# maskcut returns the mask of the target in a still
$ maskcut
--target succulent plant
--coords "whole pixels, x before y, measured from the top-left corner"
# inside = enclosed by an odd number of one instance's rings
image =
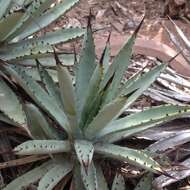
[[[38,155],[36,156],[46,155],[49,159],[41,165],[22,175],[6,186],[3,190],[20,190],[30,184],[39,181],[38,186],[38,190],[52,190],[61,180],[64,186],[71,181],[72,188],[79,190],[83,190],[108,189],[102,170],[100,163],[101,159],[113,159],[128,163],[154,173],[165,173],[164,169],[158,162],[153,159],[147,151],[134,149],[115,144],[115,142],[139,132],[184,115],[188,114],[190,110],[189,106],[168,105],[152,107],[141,112],[132,114],[121,118],[119,117],[125,109],[131,105],[156,79],[167,66],[167,64],[160,63],[154,68],[145,74],[132,77],[126,82],[122,84],[125,72],[129,65],[132,52],[132,48],[140,25],[114,59],[111,65],[109,63],[109,39],[99,63],[96,60],[95,49],[91,27],[89,23],[84,39],[84,43],[79,62],[75,64],[75,77],[72,77],[67,68],[63,66],[56,53],[54,54],[57,65],[58,81],[58,85],[54,82],[44,67],[37,61],[38,68],[42,83],[39,83],[30,76],[27,75],[23,67],[17,65],[3,64],[1,66],[2,73],[0,83],[0,108],[4,122],[13,123],[14,125],[21,126],[28,131],[33,139],[25,142],[15,147],[14,152],[16,155],[23,156]],[[34,104],[30,103],[21,104],[21,96],[16,96],[14,91],[9,87],[15,88],[19,85],[26,92]],[[116,175],[112,189],[124,189],[124,181],[121,175]],[[13,78],[13,82],[9,81]]]
[[[55,3],[55,0],[34,0],[36,1],[28,0],[18,0],[20,1],[13,0],[9,0],[5,1],[1,0],[0,3],[0,29],[1,27],[0,36],[0,59],[4,60],[8,60],[13,63],[19,63],[23,65],[29,65],[34,66],[35,62],[34,58],[38,58],[44,65],[49,66],[55,66],[54,60],[49,52],[53,52],[52,45],[57,44],[62,42],[66,42],[70,40],[83,35],[85,31],[84,29],[76,28],[64,28],[58,29],[52,32],[48,32],[43,35],[39,35],[39,37],[34,37],[33,34],[41,30],[50,24],[61,16],[67,11],[75,5],[79,0],[63,0]],[[67,60],[73,59],[73,55],[61,53],[59,54],[60,59],[69,59]]]

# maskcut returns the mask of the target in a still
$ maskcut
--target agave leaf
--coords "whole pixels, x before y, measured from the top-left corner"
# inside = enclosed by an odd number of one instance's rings
[[[15,26],[13,26],[11,30],[7,33],[6,34],[4,38],[2,39],[5,40],[10,41],[12,39],[18,34],[18,32],[22,25],[24,25],[30,17],[33,17],[31,16],[36,14],[35,13],[40,7],[45,0],[35,0],[37,1],[32,1],[28,7],[27,5],[27,9],[26,7],[24,13]]]
[[[104,65],[103,66],[103,73],[105,77],[105,73],[106,74],[109,67],[110,57],[111,52],[109,51],[111,51],[110,46],[110,39],[111,33],[110,36],[109,36],[107,41],[106,46],[102,54],[102,56],[100,60],[100,64]]]
[[[88,171],[88,169],[92,161],[94,152],[94,148],[93,144],[89,141],[83,140],[76,140],[74,143],[74,147],[79,161],[82,167],[84,167],[85,170]]]
[[[90,24],[89,25],[87,29],[87,32],[84,39],[83,46],[83,47],[80,58],[79,63],[77,66],[76,73],[76,100],[78,115],[79,119],[82,110],[84,106],[87,94],[87,90],[89,86],[89,82],[94,72],[95,66],[96,68],[95,61],[96,57],[95,56],[95,48],[92,34],[92,30]]]
[[[32,137],[34,139],[38,140],[47,139],[47,137],[43,129],[41,124],[44,124],[44,121],[46,125],[47,123],[47,121],[45,119],[36,107],[31,104],[30,105],[26,105],[25,107],[26,109],[27,123],[29,126],[29,130]],[[40,113],[40,115],[37,114]]]
[[[81,173],[80,165],[77,161],[74,166],[73,173],[73,179],[72,184],[73,182],[72,186],[73,184],[73,189],[71,187],[72,190],[75,189],[73,190],[84,190],[85,188],[82,180]]]
[[[124,106],[126,102],[127,97],[120,97],[106,105],[101,109],[97,115],[89,125],[86,129],[85,132],[86,136],[89,138],[94,138],[98,132],[108,125],[112,120],[116,118],[121,111]]]
[[[55,83],[50,75],[46,69],[44,69],[44,68],[38,60],[37,61],[38,70],[40,75],[41,80],[45,86],[45,87],[48,92],[48,93],[52,98],[54,102],[56,102],[59,107],[62,108],[63,105],[62,102],[60,95],[60,92],[56,83]]]
[[[96,69],[95,69],[90,81],[89,84],[87,91],[87,95],[85,101],[81,116],[81,120],[80,127],[83,128],[87,126],[92,120],[97,113],[101,103],[100,99],[101,94],[97,93],[99,86],[100,83],[102,79],[103,75],[103,68],[101,64],[97,64]]]
[[[135,83],[141,76],[142,75],[138,72],[139,73],[136,73],[125,82],[121,87],[119,93],[118,91],[118,95],[121,95],[123,91],[127,91],[127,90],[132,84],[136,84]]]
[[[151,84],[155,81],[160,74],[160,73],[164,71],[167,65],[165,64],[161,64],[157,66],[149,72],[145,74],[136,81],[130,87],[125,90],[126,91],[121,93],[124,95],[128,95],[132,92],[135,92],[130,95],[127,102],[126,103],[125,108],[128,108],[138,97],[142,95],[143,92],[149,88]]]
[[[101,131],[100,132],[100,136],[104,136],[108,134],[125,131],[126,135],[129,129],[129,131],[134,128],[134,132],[140,132],[142,128],[143,131],[145,126],[147,130],[147,126],[152,127],[159,122],[166,122],[184,115],[187,115],[190,111],[190,106],[167,105],[162,105],[160,106],[156,106],[137,113],[132,114],[121,119],[116,120],[111,123]]]
[[[153,174],[152,173],[148,173],[144,175],[141,179],[137,185],[134,190],[152,190],[152,189]]]
[[[95,163],[97,177],[98,187],[99,190],[109,190],[108,187],[108,185],[106,181],[102,170],[100,165],[98,164],[100,163]]]
[[[72,79],[70,74],[68,70],[62,66],[60,61],[55,52],[55,57],[57,65],[57,69],[59,84],[61,96],[65,112],[69,115],[74,116],[72,115],[76,115],[75,103],[74,90],[72,82]]]
[[[0,24],[1,31],[0,32],[0,41],[4,41],[3,40],[7,34],[8,33],[10,32],[12,28],[16,26],[18,22],[23,15],[23,13],[21,12],[14,12],[12,13],[7,15],[5,18],[1,19]]]
[[[40,181],[38,186],[38,190],[51,190],[59,183],[61,179],[65,177],[70,171],[71,173],[72,168],[72,164],[67,161],[64,160],[62,163],[55,165],[55,167],[54,167],[46,173]]]
[[[107,142],[112,143],[125,139],[128,137],[133,135],[137,133],[145,130],[150,128],[158,126],[164,122],[162,121],[158,121],[160,122],[155,122],[151,124],[139,125],[135,127],[128,128],[125,130],[118,132],[108,134],[103,136],[99,139],[97,140],[102,140],[103,142]]]
[[[57,19],[67,11],[73,7],[79,0],[64,0],[56,5],[52,8],[43,13],[41,16],[37,17],[35,17],[35,22],[29,23],[31,24],[27,26],[18,37],[19,39],[23,39],[40,30],[48,25]]]
[[[6,60],[21,59],[25,57],[29,58],[32,57],[36,58],[39,54],[43,54],[49,52],[47,53],[53,52],[53,48],[49,44],[45,44],[41,43],[39,44],[35,43],[37,44],[32,44],[31,46],[27,46],[22,48],[17,48],[1,49],[1,51],[0,55],[1,59]]]
[[[152,172],[157,173],[163,173],[163,170],[162,170],[160,165],[150,157],[142,151],[138,150],[131,149],[126,147],[116,146],[118,145],[106,144],[96,144],[95,147],[95,151],[96,153],[101,154],[107,157],[115,159],[122,161],[127,162],[138,167],[140,167]]]
[[[21,103],[16,95],[13,91],[6,83],[3,79],[4,78],[0,78],[0,111],[1,111],[11,120],[18,125],[24,126],[24,125],[26,122],[26,116],[23,110],[23,107]]]
[[[8,0],[4,1],[5,0],[0,0],[0,18],[1,20],[3,16],[7,14],[7,11],[10,6],[12,2],[12,0]]]
[[[122,49],[120,51],[116,57],[114,58],[113,62],[108,69],[107,74],[106,72],[105,77],[101,84],[101,89],[102,91],[113,76],[112,82],[109,88],[110,89],[107,95],[106,102],[106,103],[114,99],[118,90],[122,79],[124,74],[130,63],[130,61],[132,53],[132,48],[136,38],[138,32],[142,24],[144,19],[143,19],[133,34],[129,39]]]
[[[11,120],[5,115],[2,113],[0,113],[0,121],[1,121],[10,125],[17,126],[18,124]]]
[[[35,18],[38,17],[45,11],[49,8],[52,3],[54,3],[54,0],[38,0],[35,2],[30,1],[32,0],[26,0],[23,2],[24,1],[17,2],[19,1],[14,2],[16,7],[18,7],[19,5],[20,9],[21,9],[25,11],[25,14],[28,10],[29,11],[28,14],[32,13],[29,17],[25,17],[21,20],[22,22],[18,28],[16,28],[14,32],[8,37],[8,41],[10,41],[15,38],[18,34],[22,33],[22,31],[26,29],[30,23],[35,22]],[[28,9],[31,7],[33,9]],[[32,6],[33,5],[35,6]],[[14,10],[14,7],[13,8]]]
[[[41,81],[41,80],[37,67],[29,68],[31,67],[25,67],[24,69],[26,74],[31,77],[35,80],[37,81]],[[56,83],[58,81],[57,76],[57,71],[56,71],[52,69],[46,69],[49,74]]]
[[[16,63],[20,65],[29,66],[36,66],[36,62],[35,59],[39,59],[38,60],[41,64],[42,65],[46,67],[52,67],[56,66],[56,62],[54,56],[50,54],[37,54],[33,56],[26,56],[23,58],[19,59],[19,58],[15,60],[10,60],[11,63]],[[59,59],[62,63],[63,66],[72,66],[74,63],[74,56],[73,54],[57,53]]]
[[[50,156],[44,155],[40,156],[36,155],[31,155],[33,156],[29,156],[13,160],[5,161],[7,162],[0,163],[0,169],[2,169],[12,167],[18,166],[22,165],[27,164],[41,160],[44,160],[48,158]]]
[[[165,68],[166,66],[164,64],[160,64],[162,65],[159,65],[155,67],[150,71],[141,76],[129,84],[132,84],[130,85],[125,86],[125,84],[123,89],[121,89],[121,96],[122,94],[125,95],[130,94],[132,92],[137,89],[140,89],[141,86],[145,85],[144,89],[155,81],[156,79]],[[128,88],[125,88],[126,86]]]
[[[26,104],[25,106],[26,110],[27,118],[28,123],[30,132],[31,133],[33,138],[37,140],[48,139],[59,139],[59,135],[57,131],[53,128],[49,126],[49,124],[42,113],[43,112],[40,112],[38,108],[32,104]]]
[[[97,180],[96,169],[93,163],[92,161],[92,164],[89,166],[87,172],[84,167],[81,167],[81,172],[82,180],[86,190],[97,190],[98,188],[98,184]]]
[[[66,116],[62,110],[54,103],[52,99],[45,91],[37,82],[27,75],[26,76],[25,70],[20,67],[16,66],[5,66],[6,71],[15,79],[18,83],[28,94],[33,100],[47,112],[61,125],[68,134],[72,134],[71,133]]]
[[[68,152],[71,150],[71,146],[69,141],[65,140],[66,141],[56,140],[29,140],[14,148],[14,152],[18,155],[26,155],[39,154],[37,155],[44,154],[52,154],[64,152]]]
[[[81,36],[85,33],[85,29],[75,28],[68,28],[66,29],[59,29],[55,31],[51,32],[47,32],[45,35],[41,36],[41,37],[24,40],[22,40],[18,42],[9,44],[5,46],[4,45],[5,50],[9,51],[12,49],[18,50],[22,50],[26,48],[30,49],[35,48],[37,47],[35,46],[48,45],[54,45],[54,44],[66,42],[73,39]]]
[[[28,185],[37,181],[45,175],[43,174],[46,174],[54,165],[55,164],[51,162],[53,161],[50,161],[46,162],[40,166],[34,169],[33,169],[30,171],[19,177],[18,177],[9,184],[4,188],[2,189],[5,190],[23,190],[23,187],[27,187]]]
[[[112,186],[112,190],[125,190],[126,189],[125,186],[125,182],[124,177],[120,174],[116,174],[116,175],[113,182]]]
[[[45,53],[47,54],[37,54],[33,56],[27,56],[23,58],[14,60],[11,62],[16,61],[21,65],[30,66],[36,66],[36,63],[34,59],[38,59],[41,64],[46,67],[55,67],[56,65],[56,63],[54,55],[49,53]],[[59,59],[62,63],[63,66],[73,66],[74,64],[74,55],[69,53],[57,53],[57,55]]]

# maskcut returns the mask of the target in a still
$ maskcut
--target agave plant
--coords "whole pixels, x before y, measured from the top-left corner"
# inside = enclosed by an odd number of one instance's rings
[[[79,28],[73,28],[59,29],[52,32],[48,32],[40,37],[34,37],[33,34],[41,30],[50,24],[61,16],[67,11],[73,7],[80,0],[65,0],[55,3],[55,0],[18,0],[20,1],[13,0],[9,0],[5,1],[1,0],[0,3],[0,29],[1,27],[0,36],[0,58],[3,60],[8,60],[13,62],[11,63],[18,63],[32,66],[36,64],[33,58],[38,58],[44,65],[49,66],[54,66],[55,64],[54,59],[52,59],[52,55],[48,53],[53,51],[51,46],[62,42],[66,42],[70,40],[83,35],[85,31]],[[66,55],[61,52],[59,56],[61,60],[63,59],[73,59],[73,55]]]
[[[166,64],[158,63],[158,65],[147,73],[133,77],[123,84],[122,83],[125,72],[129,65],[132,52],[132,48],[140,25],[114,59],[111,65],[109,63],[109,39],[99,63],[96,60],[94,42],[91,28],[89,23],[85,36],[84,43],[79,62],[75,64],[75,75],[74,79],[65,67],[64,68],[55,52],[56,65],[58,76],[58,85],[54,82],[44,67],[37,61],[42,84],[38,82],[26,74],[24,68],[17,65],[2,64],[2,71],[5,73],[1,75],[0,86],[0,108],[4,122],[8,122],[26,129],[31,135],[33,139],[25,142],[19,145],[14,148],[14,154],[21,156],[45,156],[49,158],[46,162],[14,180],[3,189],[6,190],[20,190],[30,184],[39,181],[38,186],[38,190],[52,190],[59,182],[65,185],[70,181],[72,188],[79,190],[85,190],[108,189],[103,174],[100,162],[101,159],[114,159],[131,164],[154,173],[165,173],[164,169],[158,162],[153,159],[147,151],[134,149],[114,144],[115,142],[139,132],[162,123],[186,114],[190,113],[190,106],[185,106],[169,105],[154,107],[120,118],[121,113],[134,102],[156,79],[167,66]],[[34,104],[29,103],[21,104],[21,97],[16,96],[9,86],[14,82],[14,88],[19,85],[28,95]],[[124,189],[123,179],[117,175],[114,181],[112,189]],[[13,81],[9,81],[10,76]],[[27,126],[25,121],[27,118]]]

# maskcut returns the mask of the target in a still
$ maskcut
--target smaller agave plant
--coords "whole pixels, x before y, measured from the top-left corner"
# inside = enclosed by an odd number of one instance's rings
[[[35,66],[35,58],[38,58],[44,65],[49,66],[56,66],[52,55],[53,50],[52,45],[65,42],[81,36],[85,33],[85,29],[75,28],[65,28],[58,29],[52,32],[48,32],[45,34],[38,37],[33,36],[36,32],[40,31],[47,26],[57,19],[73,7],[80,0],[63,0],[55,3],[55,0],[8,0],[4,1],[0,1],[0,29],[1,27],[0,36],[0,58],[3,60],[24,65]],[[59,53],[59,59],[73,59],[73,55],[67,55],[63,53]]]
[[[161,165],[151,157],[147,151],[134,149],[114,144],[118,141],[139,132],[184,115],[190,112],[190,106],[167,105],[154,107],[120,118],[121,113],[132,104],[156,79],[168,65],[160,63],[146,74],[134,76],[122,85],[122,83],[126,70],[129,65],[132,52],[132,48],[140,25],[114,59],[111,65],[109,63],[109,39],[100,61],[96,63],[95,49],[91,27],[89,23],[85,36],[84,43],[79,62],[75,64],[75,76],[73,80],[66,67],[63,67],[55,52],[55,59],[57,64],[58,84],[54,82],[44,67],[38,61],[38,67],[42,82],[39,83],[31,77],[27,75],[23,67],[16,65],[2,64],[2,71],[0,83],[0,109],[2,113],[1,117],[4,121],[15,125],[24,127],[31,135],[33,139],[25,142],[14,148],[14,154],[21,156],[46,156],[46,161],[41,165],[16,178],[2,190],[20,190],[32,183],[39,181],[37,188],[39,190],[51,190],[59,183],[65,185],[71,182],[72,189],[83,190],[107,190],[108,186],[105,180],[100,163],[101,160],[109,159],[113,159],[124,162],[157,174],[166,173]],[[26,92],[31,99],[33,103],[26,103],[22,105],[19,97],[9,87],[11,83],[14,83],[14,88],[19,85]],[[113,184],[112,190],[117,190],[125,189],[125,183],[122,175],[116,175]]]

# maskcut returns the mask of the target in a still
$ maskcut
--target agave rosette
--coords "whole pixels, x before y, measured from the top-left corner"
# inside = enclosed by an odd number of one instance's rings
[[[51,190],[62,180],[64,185],[71,181],[73,189],[82,190],[108,189],[99,160],[107,158],[125,162],[154,173],[165,173],[161,165],[151,157],[147,151],[134,149],[114,144],[115,142],[139,132],[184,115],[190,112],[190,106],[167,105],[154,107],[120,118],[121,113],[135,101],[156,79],[166,67],[166,64],[161,63],[145,74],[133,77],[124,84],[120,84],[129,65],[132,52],[132,48],[140,25],[114,59],[111,65],[109,63],[109,40],[106,46],[99,62],[96,61],[95,50],[91,28],[89,23],[85,36],[84,43],[79,62],[75,66],[75,74],[74,81],[67,68],[62,65],[56,53],[54,54],[57,65],[58,80],[58,84],[56,84],[43,66],[38,61],[38,68],[42,83],[41,85],[31,77],[26,74],[25,70],[17,65],[12,65],[4,64],[3,69],[8,77],[12,77],[17,85],[21,87],[29,96],[35,104],[28,103],[24,105],[21,104],[19,99],[7,84],[7,78],[2,76],[0,83],[0,94],[1,92],[0,102],[5,104],[0,104],[1,116],[5,122],[26,128],[31,135],[33,139],[25,142],[14,149],[15,154],[22,156],[39,155],[49,155],[49,160],[43,164],[20,176],[5,187],[4,190],[10,190],[14,189],[19,190],[31,183],[38,181],[38,190]],[[112,189],[125,189],[124,179],[118,173],[114,180]],[[27,129],[26,127],[26,119],[28,124]]]

